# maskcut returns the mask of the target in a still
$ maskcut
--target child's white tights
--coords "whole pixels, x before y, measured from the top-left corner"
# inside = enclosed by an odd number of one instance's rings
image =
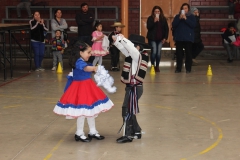
[[[95,56],[95,58],[93,62],[93,66],[95,66],[97,63],[98,61],[98,65],[102,65],[102,56]]]
[[[85,117],[81,116],[83,117],[78,117],[77,120],[77,128],[76,135],[80,136],[84,136],[84,130],[83,132],[84,124]],[[87,120],[90,132],[89,130],[89,134],[96,134],[99,132],[96,130],[95,123],[95,117],[87,117]]]

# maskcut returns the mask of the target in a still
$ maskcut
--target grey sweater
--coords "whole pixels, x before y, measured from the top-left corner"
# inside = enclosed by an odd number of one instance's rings
[[[61,24],[59,26],[58,21],[57,23],[56,19],[52,19],[51,22],[52,36],[52,38],[55,37],[55,32],[56,30],[60,30],[63,31],[63,30],[68,28],[68,24],[67,24],[65,19],[61,18],[59,23]],[[63,38],[63,33],[61,36],[62,40]]]

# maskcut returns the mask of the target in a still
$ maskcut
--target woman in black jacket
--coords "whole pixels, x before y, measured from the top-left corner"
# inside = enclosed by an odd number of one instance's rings
[[[45,48],[45,34],[46,34],[48,30],[45,25],[43,19],[41,19],[40,14],[37,10],[35,13],[34,11],[33,20],[32,18],[29,22],[31,30],[31,46],[34,52],[34,59],[35,67],[36,67],[35,71],[42,71],[44,70],[41,66],[42,61],[44,56]]]
[[[164,15],[163,10],[158,6],[154,6],[152,10],[152,12],[151,16],[148,17],[147,22],[147,27],[148,31],[147,36],[148,41],[152,48],[151,53],[151,64],[155,66],[155,69],[156,72],[160,72],[159,65],[161,57],[161,50],[162,46],[166,41],[168,38],[169,29],[168,25],[167,20]],[[156,65],[155,65],[155,61],[156,61]]]

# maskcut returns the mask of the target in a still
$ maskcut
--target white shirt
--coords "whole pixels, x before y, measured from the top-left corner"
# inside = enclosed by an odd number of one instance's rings
[[[136,72],[138,67],[138,63],[140,54],[140,52],[135,48],[133,43],[121,35],[117,35],[117,38],[115,42],[114,43],[114,44],[126,57],[131,56],[132,60],[133,60],[132,63],[131,70],[133,76]]]

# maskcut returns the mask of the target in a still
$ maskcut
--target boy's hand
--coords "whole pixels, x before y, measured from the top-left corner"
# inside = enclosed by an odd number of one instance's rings
[[[61,49],[61,54],[65,53],[64,52],[64,48],[62,51]]]
[[[117,37],[114,35],[113,34],[112,38],[114,42],[116,41]]]

